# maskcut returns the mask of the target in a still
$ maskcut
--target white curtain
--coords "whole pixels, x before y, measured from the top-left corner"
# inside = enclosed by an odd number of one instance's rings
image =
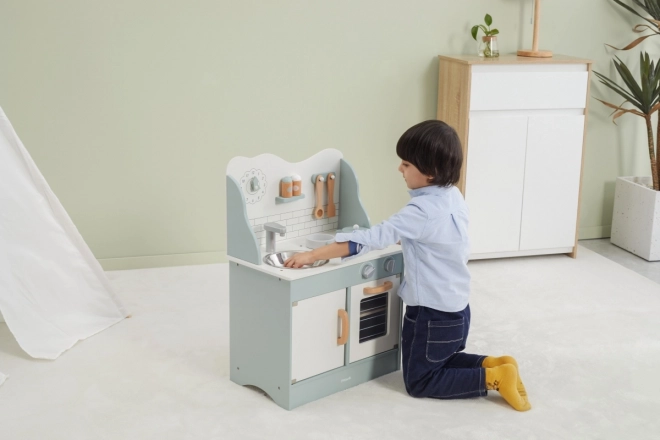
[[[124,319],[127,314],[119,300],[112,291],[102,269],[57,198],[50,188],[15,132],[4,111],[0,107],[0,312],[21,348],[33,358],[55,359],[78,341],[89,337]],[[0,385],[6,377],[0,373]]]

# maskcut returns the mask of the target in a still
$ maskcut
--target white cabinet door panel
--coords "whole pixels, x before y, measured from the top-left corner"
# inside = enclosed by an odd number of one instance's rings
[[[298,381],[344,366],[345,345],[337,345],[337,340],[341,335],[341,324],[338,314],[338,310],[346,310],[346,289],[336,291],[300,301],[292,309],[292,379]]]
[[[481,117],[473,115],[470,120],[469,129],[469,145],[467,153],[467,162],[465,196],[470,212],[469,234],[472,254],[494,252],[517,251],[519,247],[526,143],[527,139],[527,116],[487,116]]]
[[[395,276],[385,278],[350,287],[351,308],[350,327],[350,349],[349,362],[354,362],[394,348],[399,343],[400,299],[397,293],[400,285],[400,278]],[[379,337],[361,342],[361,329],[368,333],[372,324],[377,324],[381,322],[378,317],[371,318],[369,313],[375,311],[370,309],[369,300],[378,296],[380,294],[364,294],[364,288],[376,288],[384,286],[386,282],[392,283],[392,287],[387,290],[387,314],[386,333]],[[365,311],[361,314],[361,304],[364,300]]]
[[[537,116],[529,118],[528,136],[521,230],[520,250],[526,250],[565,247],[571,247],[575,245],[576,222],[578,206],[584,127],[584,116],[569,116]]]

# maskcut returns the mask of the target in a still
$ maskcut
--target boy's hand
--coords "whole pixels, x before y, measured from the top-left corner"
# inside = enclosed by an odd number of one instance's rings
[[[310,265],[317,261],[312,252],[303,252],[296,254],[285,261],[284,266],[292,268],[300,268],[306,265]]]

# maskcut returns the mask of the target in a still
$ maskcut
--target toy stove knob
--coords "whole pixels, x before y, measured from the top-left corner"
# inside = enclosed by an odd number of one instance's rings
[[[384,264],[385,268],[386,271],[393,274],[396,268],[396,263],[394,259],[394,258],[390,258],[392,257],[386,259]]]
[[[371,264],[366,264],[362,269],[361,274],[363,279],[367,279],[373,276],[375,269],[373,265]]]

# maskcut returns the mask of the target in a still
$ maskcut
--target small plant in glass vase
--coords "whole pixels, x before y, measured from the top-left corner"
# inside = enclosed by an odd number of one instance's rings
[[[479,44],[479,51],[478,49],[479,56],[492,57],[499,57],[499,50],[496,37],[499,33],[499,29],[491,29],[492,21],[493,21],[491,15],[486,14],[484,20],[486,25],[476,25],[472,27],[471,34],[474,40],[477,41],[478,32],[481,29],[485,35],[481,39],[482,43]]]

